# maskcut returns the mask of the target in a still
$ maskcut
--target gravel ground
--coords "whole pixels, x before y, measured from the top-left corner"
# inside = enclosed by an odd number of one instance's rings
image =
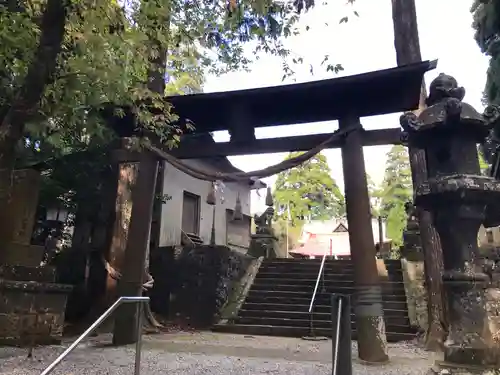
[[[180,334],[146,337],[142,356],[141,375],[179,374],[222,375],[270,374],[319,375],[331,373],[330,342],[309,342],[297,339],[291,339],[229,335],[204,333],[202,334]],[[108,337],[99,337],[76,349],[52,374],[57,375],[110,375],[133,375],[134,347],[114,348],[95,344],[108,341]],[[353,355],[354,374],[415,375],[425,374],[433,362],[433,358],[410,343],[390,345],[391,363],[384,365],[366,366],[358,362]],[[31,360],[26,358],[26,350],[7,348],[0,348],[0,375],[38,375],[60,353],[65,349],[62,345],[35,349],[35,358]],[[353,342],[353,353],[356,354],[356,346]]]

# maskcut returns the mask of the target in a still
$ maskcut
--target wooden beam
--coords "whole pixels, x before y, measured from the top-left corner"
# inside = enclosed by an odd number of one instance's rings
[[[346,213],[349,235],[350,252],[354,273],[354,284],[356,292],[356,301],[355,318],[357,330],[358,352],[359,358],[370,363],[382,363],[388,360],[383,314],[381,286],[377,269],[375,244],[373,236],[370,201],[368,189],[365,163],[363,151],[365,140],[361,132],[353,131],[346,135],[345,141],[341,149],[346,207]],[[359,123],[359,118],[352,117],[339,120],[339,127],[344,129]],[[376,325],[372,322],[381,322]]]
[[[300,151],[307,151],[317,146],[329,138],[332,134],[316,134],[312,135],[308,135],[278,138],[262,139],[238,143],[226,142],[205,144],[201,147],[182,147],[182,141],[179,147],[170,151],[172,155],[180,159],[193,159],[211,157],[220,157],[242,155],[273,153]],[[362,134],[362,142],[363,146],[374,146],[401,143],[401,128],[389,128],[384,129],[365,131]],[[340,148],[343,143],[343,139],[339,139],[330,143],[326,148]]]

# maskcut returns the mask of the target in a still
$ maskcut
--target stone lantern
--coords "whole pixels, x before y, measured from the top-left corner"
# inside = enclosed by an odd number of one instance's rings
[[[413,202],[405,202],[405,210],[407,218],[406,226],[403,231],[403,245],[401,251],[401,255],[408,260],[423,260],[423,255],[421,239],[420,234],[420,226],[417,217],[415,207]]]
[[[431,83],[427,107],[418,117],[412,113],[405,113],[400,119],[407,140],[413,147],[425,150],[427,166],[427,180],[415,189],[415,205],[432,213],[435,227],[440,237],[443,253],[443,279],[449,315],[449,334],[445,344],[444,360],[434,372],[453,373],[481,372],[500,367],[500,344],[498,340],[498,324],[493,316],[499,312],[500,301],[491,300],[490,293],[492,287],[490,278],[477,262],[478,252],[477,236],[479,228],[484,221],[487,204],[500,200],[500,181],[490,177],[480,175],[477,144],[482,143],[499,118],[496,108],[488,108],[482,116],[469,104],[462,102],[465,92],[453,77],[441,74]]]

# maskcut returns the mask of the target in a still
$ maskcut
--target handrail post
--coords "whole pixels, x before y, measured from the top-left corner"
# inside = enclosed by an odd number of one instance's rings
[[[326,292],[325,279],[325,273],[324,266],[321,273],[321,277],[322,287],[321,289],[323,294],[324,293]],[[326,255],[324,255],[324,258],[326,258]]]
[[[348,295],[341,295],[331,294],[331,309],[332,331],[332,375],[352,375],[352,360],[351,327],[351,314],[350,299]]]
[[[82,334],[60,355],[40,374],[43,375],[48,375],[79,345],[81,341],[91,334],[107,318],[117,309],[117,307],[123,303],[138,303],[141,313],[138,318],[138,336],[136,344],[136,350],[139,350],[139,354],[136,353],[135,358],[135,368],[134,375],[139,375],[140,369],[140,352],[142,344],[142,304],[149,301],[150,297],[137,296],[132,297],[120,297]]]
[[[315,286],[311,300],[309,307],[309,312],[311,312],[317,292],[321,276],[324,266],[327,252],[325,251],[324,255],[323,255],[320,267],[316,281]]]
[[[141,352],[142,348],[142,323],[143,307],[143,303],[138,303],[137,306],[137,336],[136,347],[135,358],[134,375],[140,375]]]
[[[323,278],[323,281],[322,292],[325,292],[324,277],[324,266],[328,249],[325,249],[316,281],[312,297],[310,303],[308,313],[309,311],[310,327],[310,335],[313,336],[313,308],[315,299],[321,278]]]

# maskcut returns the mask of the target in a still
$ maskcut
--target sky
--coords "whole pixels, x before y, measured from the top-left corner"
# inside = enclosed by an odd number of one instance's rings
[[[271,86],[297,82],[304,82],[362,73],[396,66],[396,60],[390,0],[356,0],[354,7],[346,4],[347,0],[328,0],[328,4],[320,4],[301,17],[299,24],[300,34],[287,40],[287,45],[296,56],[304,57],[305,64],[296,68],[295,80],[282,81],[281,59],[263,54],[252,66],[250,72],[233,72],[220,76],[209,76],[204,87],[205,93]],[[482,54],[473,37],[472,18],[469,10],[473,0],[415,0],[416,4],[422,60],[438,60],[438,68],[426,74],[425,78],[427,86],[440,72],[454,76],[466,90],[465,101],[482,111],[481,99],[486,77],[488,58]],[[256,138],[264,138],[331,132],[338,128],[337,121],[261,128],[256,128]],[[386,156],[391,146],[364,147],[364,155],[367,172],[377,185],[383,180]],[[251,171],[277,164],[283,160],[286,153],[229,157],[230,162],[242,171]],[[386,115],[361,118],[364,129],[376,129],[388,127],[398,127],[400,113]],[[333,177],[343,191],[343,175],[339,148],[322,151],[327,158]],[[328,53],[331,62],[342,64],[345,70],[337,75],[327,71],[319,64]],[[252,195],[252,212],[259,212],[264,210],[264,192],[254,193]],[[227,132],[218,132],[213,136],[217,142],[230,140]],[[263,179],[268,185],[273,186],[276,176]],[[339,20],[346,14],[350,22],[339,24]],[[314,76],[309,72],[309,63],[314,66]],[[352,15],[353,9],[358,12],[359,18]]]

